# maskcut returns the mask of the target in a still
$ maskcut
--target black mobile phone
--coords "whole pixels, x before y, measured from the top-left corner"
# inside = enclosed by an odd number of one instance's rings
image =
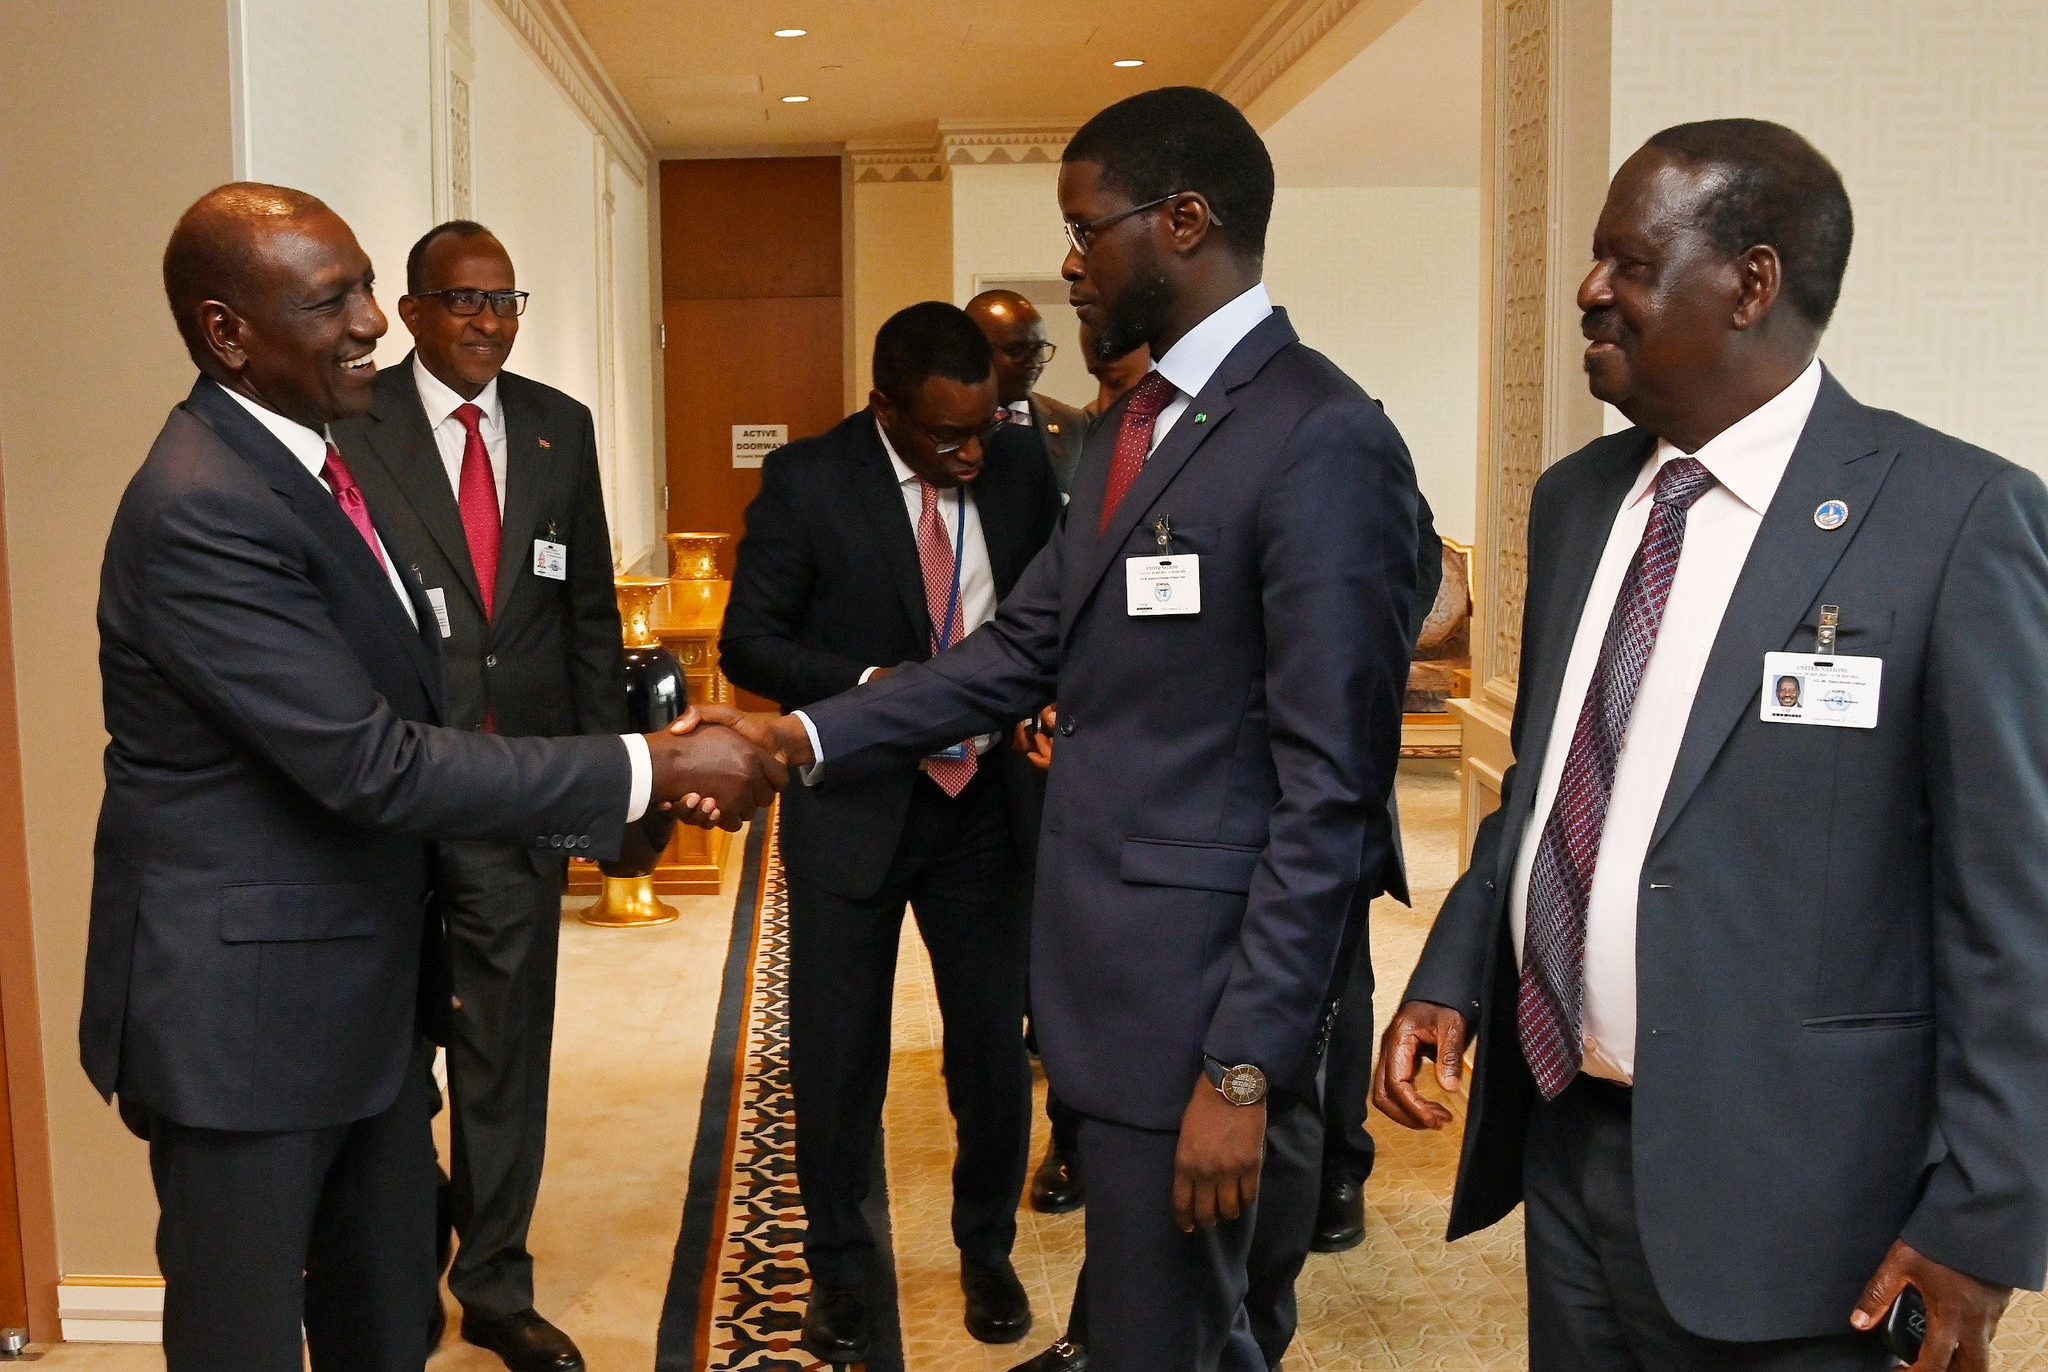
[[[1884,1332],[1892,1354],[1903,1365],[1910,1365],[1918,1360],[1927,1329],[1927,1313],[1924,1299],[1916,1287],[1908,1284],[1894,1303],[1884,1324]]]

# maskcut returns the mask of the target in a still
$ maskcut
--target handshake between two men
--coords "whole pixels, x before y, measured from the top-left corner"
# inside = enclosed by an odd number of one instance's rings
[[[723,705],[693,706],[665,730],[645,735],[653,769],[653,808],[696,827],[735,830],[788,783],[789,768],[809,766],[814,760],[808,734],[795,717],[745,713]]]

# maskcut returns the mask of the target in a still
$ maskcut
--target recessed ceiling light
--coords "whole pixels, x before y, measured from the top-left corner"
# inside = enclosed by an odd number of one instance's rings
[[[1112,62],[1113,66],[1119,68],[1136,68],[1144,66],[1145,62],[1141,59],[1120,59]]]
[[[810,102],[810,97],[806,95],[788,95],[781,97],[781,103],[792,104],[799,104]]]
[[[801,28],[791,27],[775,30],[773,36],[780,38],[794,38],[806,36],[808,30]]]

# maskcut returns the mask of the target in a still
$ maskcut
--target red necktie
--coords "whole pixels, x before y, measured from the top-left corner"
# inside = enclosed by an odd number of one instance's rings
[[[1520,1043],[1542,1096],[1554,1100],[1576,1077],[1583,1059],[1583,1005],[1586,926],[1591,887],[1618,762],[1641,679],[1658,636],[1679,559],[1690,506],[1715,483],[1705,465],[1690,457],[1670,460],[1657,476],[1653,510],[1617,595],[1566,758],[1556,798],[1546,820],[1530,875],[1517,1015]]]
[[[380,568],[389,571],[363,495],[335,447],[329,443],[321,476],[332,491],[340,507],[367,543]]]
[[[1158,416],[1177,393],[1176,387],[1155,369],[1133,389],[1121,419],[1098,528],[1098,535],[1106,532],[1118,508],[1144,466],[1150,450],[1153,431]]]
[[[939,490],[929,482],[920,481],[922,507],[916,532],[930,622],[935,626],[932,647],[934,656],[958,641],[965,611],[953,595],[956,584],[954,540],[949,537],[938,507]],[[978,769],[978,757],[970,740],[963,759],[927,759],[923,768],[950,798],[959,796]],[[964,520],[964,507],[958,514]]]
[[[465,430],[464,454],[459,479],[459,509],[486,620],[492,617],[501,545],[501,516],[497,500],[494,475],[486,445],[480,431],[481,408],[466,402],[453,412]]]

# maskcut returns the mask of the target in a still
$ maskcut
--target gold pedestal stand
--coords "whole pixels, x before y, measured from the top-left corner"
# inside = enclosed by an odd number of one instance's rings
[[[617,583],[627,648],[660,644],[674,653],[683,671],[689,701],[693,703],[729,703],[732,691],[718,667],[717,642],[730,587],[718,572],[718,551],[727,535],[683,533],[666,535],[671,561],[671,578],[619,578]],[[573,862],[567,888],[571,894],[601,897],[578,916],[586,922],[611,928],[667,923],[679,916],[659,896],[717,894],[722,887],[726,863],[733,850],[733,834],[680,824],[652,876],[638,879],[605,879],[591,862]]]

